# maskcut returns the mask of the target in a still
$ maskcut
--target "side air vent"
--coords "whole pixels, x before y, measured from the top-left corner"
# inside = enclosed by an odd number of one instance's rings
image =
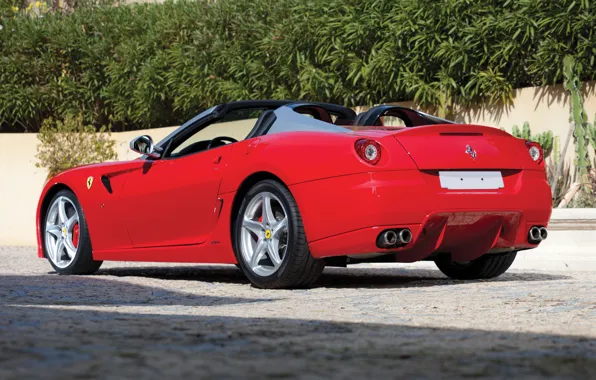
[[[101,177],[101,181],[104,186],[108,192],[108,193],[112,194],[113,192],[113,191],[109,177],[105,175],[102,175]]]

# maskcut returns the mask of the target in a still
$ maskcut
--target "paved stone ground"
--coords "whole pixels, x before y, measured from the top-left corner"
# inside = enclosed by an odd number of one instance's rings
[[[327,269],[316,288],[310,290],[270,291],[252,288],[234,266],[106,263],[95,276],[57,276],[46,261],[36,258],[34,248],[0,248],[0,379],[45,378],[164,378],[168,377],[229,378],[295,377],[310,378],[429,378],[448,377],[519,378],[596,378],[596,272],[545,272],[517,269],[493,281],[451,281],[427,263],[407,266],[361,266]]]

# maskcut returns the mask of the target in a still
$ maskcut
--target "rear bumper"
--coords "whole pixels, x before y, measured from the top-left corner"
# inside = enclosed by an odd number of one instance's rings
[[[311,251],[316,258],[382,252],[395,252],[397,261],[410,262],[420,260],[435,252],[450,252],[456,260],[469,260],[491,250],[524,249],[536,247],[527,241],[527,232],[532,225],[546,226],[552,210],[550,190],[543,171],[503,171],[505,188],[500,190],[458,191],[441,189],[437,173],[408,170],[364,173],[326,179],[294,185],[290,188],[299,205]],[[412,242],[402,247],[393,249],[381,249],[376,246],[376,239],[379,233],[387,228],[409,228],[413,235]]]

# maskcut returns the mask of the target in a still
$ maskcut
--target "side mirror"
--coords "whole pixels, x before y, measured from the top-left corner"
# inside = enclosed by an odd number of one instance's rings
[[[160,158],[161,149],[155,147],[153,141],[151,137],[147,135],[143,135],[135,138],[130,142],[130,149],[135,152],[139,153],[143,155],[146,155],[152,158]]]

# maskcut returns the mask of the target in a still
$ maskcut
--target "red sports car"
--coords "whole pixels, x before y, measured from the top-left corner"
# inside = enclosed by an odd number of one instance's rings
[[[131,142],[131,149],[143,155],[136,160],[84,166],[63,172],[49,181],[40,196],[37,216],[39,256],[47,258],[59,274],[91,274],[99,268],[103,260],[237,264],[255,286],[265,288],[307,287],[314,283],[326,265],[337,266],[365,262],[412,262],[431,259],[449,277],[460,279],[493,278],[508,270],[518,251],[536,247],[547,235],[546,227],[552,210],[541,145],[513,137],[500,129],[473,125],[461,125],[400,106],[380,105],[358,115],[351,109],[332,104],[282,101],[243,101],[219,105],[202,112],[155,145],[149,136],[139,136]]]

